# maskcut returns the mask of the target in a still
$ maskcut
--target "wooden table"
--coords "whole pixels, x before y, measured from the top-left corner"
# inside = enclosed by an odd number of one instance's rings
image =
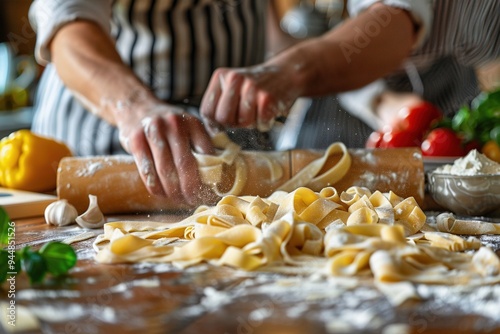
[[[77,265],[66,278],[47,279],[43,285],[31,286],[24,274],[16,277],[16,305],[25,306],[40,319],[40,328],[29,333],[256,333],[417,333],[500,333],[500,309],[496,308],[497,316],[485,313],[500,303],[500,293],[498,287],[487,287],[492,291],[441,287],[427,300],[395,307],[369,282],[356,287],[346,288],[334,280],[315,279],[266,273],[250,273],[205,265],[179,270],[169,265],[135,264],[103,265],[93,261],[92,239],[73,244],[79,259]],[[16,221],[16,244],[18,248],[29,245],[36,249],[49,240],[60,240],[83,232],[77,225],[59,228],[46,225],[42,217]],[[151,217],[147,219],[171,222],[179,220],[182,216],[168,215]],[[499,237],[483,236],[482,241],[496,247],[500,246]],[[8,298],[5,284],[0,294],[2,302]],[[125,218],[145,220],[144,215]],[[114,220],[122,217],[109,217]]]

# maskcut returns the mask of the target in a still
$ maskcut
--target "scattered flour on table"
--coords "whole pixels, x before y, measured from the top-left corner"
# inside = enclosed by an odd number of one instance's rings
[[[206,275],[213,274],[209,265],[202,265],[198,267],[188,268],[187,272],[208,280],[206,286],[198,291],[199,303],[194,299],[192,304],[188,304],[176,311],[176,317],[197,317],[208,314],[216,315],[218,311],[234,308],[238,309],[245,300],[253,300],[247,314],[239,313],[249,324],[259,325],[267,318],[286,319],[295,319],[304,317],[323,323],[326,331],[331,334],[351,332],[375,332],[388,334],[408,332],[405,322],[421,315],[431,314],[437,317],[450,315],[473,314],[481,316],[481,329],[497,328],[500,324],[500,285],[476,286],[452,286],[412,285],[421,302],[411,313],[403,317],[407,313],[398,313],[387,294],[401,293],[396,289],[383,291],[368,279],[314,276],[285,276],[269,273],[254,273],[234,271],[232,278],[219,287],[211,285]],[[108,305],[82,306],[72,301],[82,297],[80,291],[64,290],[45,290],[28,289],[19,291],[19,301],[49,300],[62,297],[66,302],[51,305],[46,303],[30,306],[30,310],[38,319],[48,322],[64,322],[91,317],[106,323],[116,323],[122,320],[119,305]],[[119,282],[105,290],[113,295],[125,295],[129,299],[126,292],[134,287],[159,289],[163,283],[161,277],[149,277],[132,282]],[[177,271],[172,265],[143,263],[133,265],[134,269],[154,272]]]
[[[240,300],[255,298],[254,307],[248,314],[248,320],[258,323],[267,318],[284,316],[278,312],[283,308],[287,319],[306,317],[321,322],[329,333],[359,332],[360,331],[390,333],[408,333],[408,325],[397,323],[419,314],[430,314],[437,316],[476,314],[481,317],[481,327],[492,328],[500,325],[500,317],[497,311],[500,307],[500,285],[474,286],[448,286],[416,284],[410,284],[414,293],[410,298],[415,308],[408,314],[402,311],[398,313],[393,303],[394,297],[389,294],[400,293],[398,289],[384,289],[374,286],[367,281],[353,279],[333,278],[315,279],[311,277],[285,277],[271,274],[250,278],[227,290],[221,290],[210,286],[203,288],[200,306],[210,313],[218,310],[231,308],[238,304]]]
[[[469,175],[483,175],[500,174],[500,164],[496,162],[491,160],[484,155],[480,153],[476,150],[471,150],[465,157],[457,159],[452,165],[448,164],[437,168],[435,171],[436,173],[468,176]]]

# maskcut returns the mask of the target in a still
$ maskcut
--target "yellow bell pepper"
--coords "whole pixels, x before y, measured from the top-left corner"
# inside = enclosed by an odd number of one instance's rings
[[[72,155],[70,149],[62,142],[50,138],[37,135],[28,130],[19,130],[0,140],[0,186],[16,189],[37,192],[50,191],[56,188],[58,164],[63,157]]]

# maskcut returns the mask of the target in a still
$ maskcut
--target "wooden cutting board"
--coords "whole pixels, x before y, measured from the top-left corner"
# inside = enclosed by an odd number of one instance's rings
[[[5,209],[11,219],[15,219],[32,217],[43,216],[45,208],[51,203],[58,199],[53,195],[4,188],[0,187],[0,206]]]

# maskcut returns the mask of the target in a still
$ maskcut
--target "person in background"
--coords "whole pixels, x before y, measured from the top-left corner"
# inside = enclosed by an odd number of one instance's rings
[[[218,69],[211,81],[202,101],[201,111],[204,117],[226,126],[269,128],[277,116],[285,115],[299,97],[313,97],[313,103],[304,118],[296,147],[325,147],[338,139],[353,147],[362,147],[371,131],[392,122],[399,107],[428,100],[436,104],[448,115],[457,111],[460,106],[470,102],[479,92],[475,69],[498,59],[500,52],[500,19],[498,15],[500,2],[492,0],[484,0],[468,3],[449,0],[421,1],[397,0],[392,1],[372,0],[350,0],[348,4],[351,18],[322,36],[302,42],[257,66],[237,69]],[[224,87],[232,87],[231,92]]]
[[[133,155],[144,183],[152,194],[168,197],[195,205],[199,202],[201,182],[193,152],[214,153],[211,138],[198,117],[196,110],[214,69],[224,66],[239,67],[261,63],[266,55],[266,40],[269,35],[275,39],[268,43],[276,48],[283,41],[287,43],[273,15],[273,9],[268,1],[240,0],[205,0],[201,1],[139,0],[124,1],[100,0],[35,0],[30,9],[30,21],[37,34],[35,54],[37,61],[46,66],[34,104],[35,113],[32,130],[37,133],[57,138],[67,143],[77,156],[129,153]],[[265,135],[253,130],[230,130],[230,137],[245,148],[270,149],[270,144]]]

